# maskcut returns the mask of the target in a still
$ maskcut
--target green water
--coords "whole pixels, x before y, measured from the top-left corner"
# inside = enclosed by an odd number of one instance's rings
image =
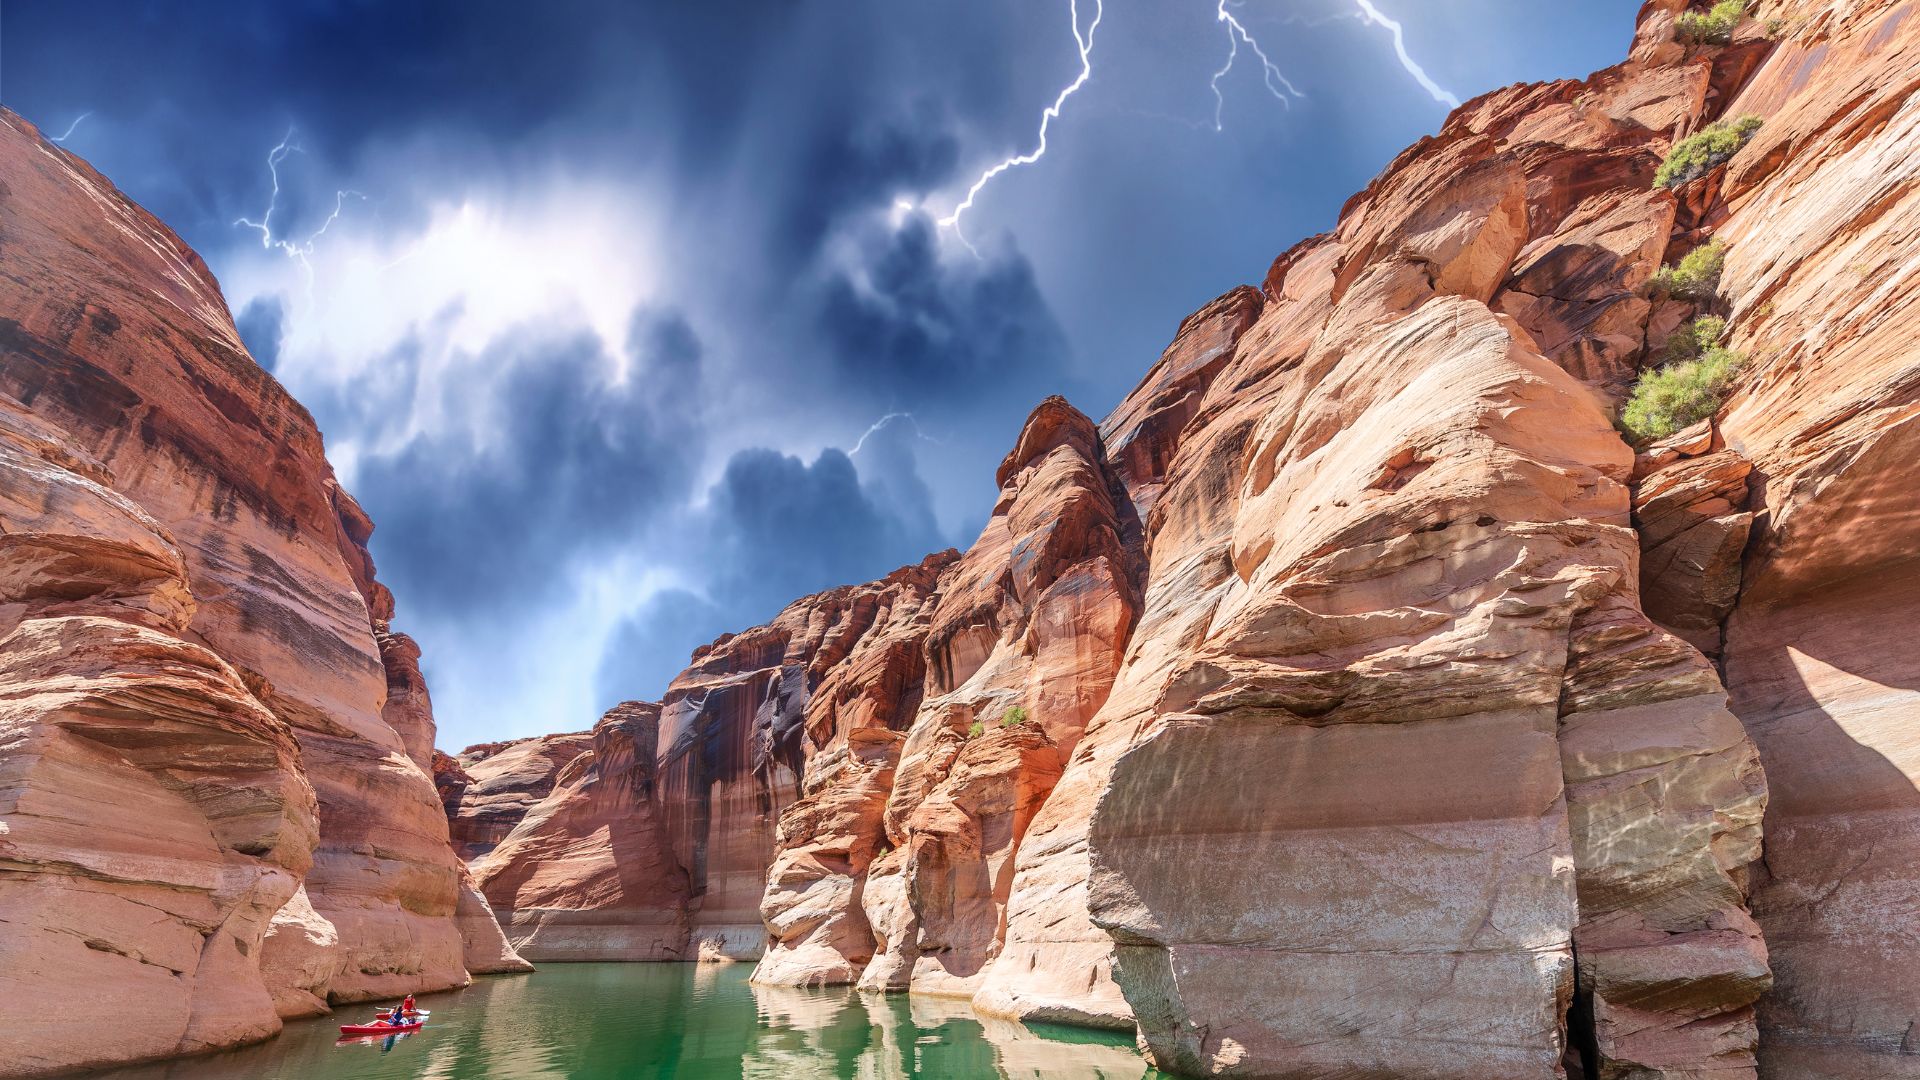
[[[904,1077],[1140,1080],[1165,1076],[1146,1067],[1127,1035],[1053,1027],[1041,1028],[978,1017],[962,1002],[835,990],[769,989],[748,984],[751,965],[616,964],[548,964],[533,975],[483,978],[465,990],[420,997],[421,1007],[432,1011],[431,1021],[417,1034],[339,1043],[337,1025],[371,1018],[372,1006],[342,1007],[334,1017],[289,1023],[281,1036],[264,1044],[218,1055],[96,1074],[98,1080],[233,1080],[261,1078],[482,1078],[628,1078],[813,1080]]]

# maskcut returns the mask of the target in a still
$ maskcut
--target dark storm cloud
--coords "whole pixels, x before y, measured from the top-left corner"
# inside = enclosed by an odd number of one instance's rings
[[[762,621],[797,596],[834,586],[868,580],[904,562],[915,561],[940,544],[940,536],[924,532],[924,519],[915,514],[903,516],[862,487],[858,471],[843,450],[828,448],[809,465],[798,458],[765,449],[750,449],[734,455],[711,495],[715,535],[720,550],[713,592],[729,609],[749,614],[752,622]]]
[[[722,634],[765,622],[798,597],[840,585],[865,582],[947,545],[932,517],[926,487],[916,473],[910,433],[892,440],[883,429],[862,451],[885,465],[871,469],[876,479],[865,482],[849,457],[837,448],[823,451],[812,463],[760,447],[735,454],[710,494],[701,565],[709,574],[706,597],[684,589],[668,589],[651,597],[616,629],[601,657],[595,687],[602,707],[630,697],[657,698],[688,661],[692,649]]]
[[[616,366],[592,333],[525,328],[500,336],[477,359],[493,379],[451,388],[446,408],[471,422],[408,441],[398,452],[371,455],[360,464],[355,492],[379,525],[372,544],[383,576],[405,601],[440,617],[484,610],[507,611],[541,597],[587,556],[633,539],[648,517],[684,498],[698,447],[653,392],[657,376],[697,381],[698,341],[678,315],[644,317],[635,369],[625,383],[613,383]],[[405,367],[405,353],[391,358]]]
[[[910,402],[936,400],[948,405],[983,396],[1027,395],[1057,379],[1064,365],[1065,341],[1037,285],[1030,264],[1016,252],[987,260],[941,259],[932,221],[914,214],[897,230],[868,230],[859,266],[834,273],[822,291],[816,323],[838,369],[854,384],[878,388],[892,399]]]
[[[536,4],[439,0],[394,4],[371,0],[275,0],[271,4],[218,0],[7,0],[5,54],[7,104],[51,124],[54,116],[91,109],[89,142],[74,145],[202,248],[265,196],[265,153],[292,125],[303,155],[288,164],[328,173],[348,171],[375,146],[388,148],[422,132],[489,164],[583,150],[580,135],[594,132],[593,155],[636,146],[642,130],[649,149],[704,170],[751,114],[753,80],[740,78],[781,43],[797,5],[714,0],[683,4],[583,3]]]
[[[849,212],[890,209],[898,197],[915,200],[952,179],[959,160],[959,141],[951,131],[951,118],[932,100],[923,100],[905,119],[824,132],[807,152],[801,169],[789,180],[783,196],[782,249],[789,264],[805,263],[817,255],[822,242]]]
[[[647,599],[635,613],[620,623],[603,650],[595,678],[596,704],[603,709],[621,701],[637,699],[658,700],[672,679],[686,666],[693,648],[744,626],[720,608],[693,592],[677,588],[660,591]]]

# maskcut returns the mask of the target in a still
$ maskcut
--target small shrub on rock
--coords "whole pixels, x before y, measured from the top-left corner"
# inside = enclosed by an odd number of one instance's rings
[[[1028,710],[1021,706],[1012,706],[1004,712],[1000,723],[1003,728],[1014,727],[1026,722],[1029,717]]]
[[[969,738],[977,738],[981,736],[985,733],[985,728],[983,722],[977,721],[971,725],[969,732]]]
[[[1734,156],[1762,126],[1763,121],[1757,116],[1747,115],[1731,121],[1720,121],[1683,140],[1674,146],[1656,173],[1655,181],[1657,186],[1673,188],[1704,175],[1715,167]]]
[[[1746,14],[1747,0],[1721,0],[1707,12],[1682,12],[1675,21],[1675,38],[1683,43],[1722,45],[1730,43],[1734,32]]]
[[[1662,367],[1642,373],[1632,389],[1621,416],[1621,427],[1633,442],[1640,443],[1667,437],[1718,412],[1747,361],[1743,354],[1714,344],[1726,324],[1718,318],[1704,317],[1675,332],[1668,349],[1668,360]]]
[[[1668,338],[1663,363],[1674,364],[1697,359],[1716,344],[1725,331],[1725,320],[1715,316],[1701,316],[1678,328]]]
[[[1724,243],[1716,239],[1694,249],[1673,266],[1663,267],[1655,273],[1649,284],[1654,291],[1678,298],[1699,302],[1709,302],[1716,298],[1718,284],[1724,267],[1726,251]]]

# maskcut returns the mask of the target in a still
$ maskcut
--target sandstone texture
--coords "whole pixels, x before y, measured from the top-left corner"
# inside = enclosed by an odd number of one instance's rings
[[[591,731],[588,747],[574,756],[553,780],[553,794],[530,810],[502,843],[473,864],[474,877],[503,924],[515,951],[529,960],[672,960],[685,958],[687,877],[673,858],[656,795],[655,768],[660,706],[630,701],[610,710]]]
[[[552,792],[559,772],[594,743],[591,731],[546,736],[467,747],[455,759],[440,754],[432,770],[448,817],[452,842],[463,860],[472,861],[489,852],[508,836],[531,808]]]
[[[1920,652],[1909,639],[1920,604],[1920,507],[1913,476],[1920,459],[1920,355],[1912,343],[1920,270],[1913,257],[1920,216],[1920,17],[1913,3],[1794,3],[1767,6],[1790,28],[1726,108],[1767,117],[1766,126],[1727,169],[1705,224],[1727,240],[1732,340],[1755,359],[1754,372],[1720,418],[1723,441],[1752,465],[1747,510],[1757,515],[1738,600],[1725,622],[1724,667],[1735,710],[1759,748],[1772,793],[1765,822],[1766,861],[1756,873],[1753,909],[1771,949],[1777,987],[1761,1002],[1762,1072],[1769,1077],[1817,1080],[1920,1076],[1920,987],[1911,976],[1920,960],[1920,726]]]
[[[390,629],[393,599],[376,580],[365,546],[372,524],[332,478],[313,419],[245,354],[216,284],[195,253],[90,168],[2,109],[0,113],[0,642],[0,948],[0,1075],[28,1075],[220,1048],[274,1034],[282,1017],[324,1011],[328,1003],[465,984],[458,863],[428,774],[434,722],[413,641]]]

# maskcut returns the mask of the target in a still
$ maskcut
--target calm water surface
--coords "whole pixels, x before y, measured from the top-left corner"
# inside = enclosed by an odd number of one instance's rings
[[[95,1074],[101,1080],[237,1080],[241,1078],[504,1078],[674,1078],[680,1080],[731,1078],[884,1080],[899,1077],[1141,1080],[1166,1076],[1145,1066],[1128,1035],[1018,1024],[975,1016],[964,1002],[862,994],[849,991],[768,989],[748,984],[751,965],[621,964],[549,964],[533,975],[481,978],[466,990],[420,997],[432,1020],[417,1034],[339,1043],[337,1026],[371,1018],[372,1006],[344,1006],[335,1017],[289,1023],[281,1037],[264,1044],[220,1055]]]

